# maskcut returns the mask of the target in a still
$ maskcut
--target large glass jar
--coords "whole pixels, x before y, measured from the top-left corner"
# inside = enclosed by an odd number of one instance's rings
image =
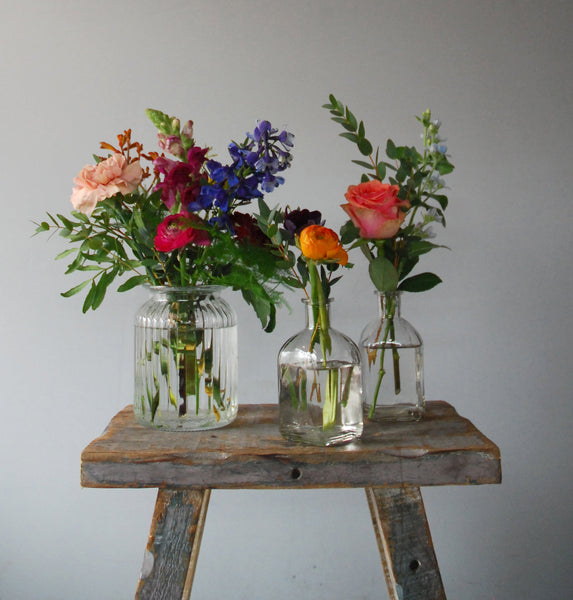
[[[179,430],[190,431],[223,427],[235,419],[237,412],[237,379],[238,363],[236,315],[233,309],[221,296],[222,286],[172,287],[150,287],[150,297],[137,312],[135,323],[135,386],[134,409],[137,420],[150,427],[172,431]]]
[[[349,442],[361,436],[363,428],[360,354],[355,342],[330,326],[330,303],[320,306],[305,300],[306,314],[306,325],[304,329],[289,339],[281,348],[278,357],[279,399],[279,426],[282,436],[289,440],[313,445],[326,446]]]
[[[365,414],[373,421],[410,421],[422,419],[425,405],[423,371],[423,343],[421,337],[411,324],[400,315],[401,291],[382,293],[376,292],[378,299],[378,317],[372,320],[364,329],[359,343],[362,357]]]

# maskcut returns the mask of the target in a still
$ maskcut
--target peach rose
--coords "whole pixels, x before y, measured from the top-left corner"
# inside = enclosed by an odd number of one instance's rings
[[[299,244],[302,254],[307,258],[314,260],[322,260],[336,262],[343,266],[347,264],[348,260],[348,254],[342,247],[339,241],[338,235],[331,229],[318,225],[310,225],[302,230],[299,237]]]
[[[405,218],[405,212],[402,208],[409,208],[409,202],[401,200],[397,197],[399,186],[387,184],[375,180],[356,185],[350,185],[345,195],[349,204],[342,205],[343,210],[347,213],[352,221],[360,230],[360,236],[369,239],[385,239],[393,237],[398,231]]]
[[[74,209],[88,215],[93,211],[98,202],[111,197],[118,193],[128,194],[136,190],[143,177],[142,169],[138,161],[127,163],[126,158],[121,154],[117,153],[95,165],[86,165],[74,180],[75,186],[72,192],[71,201]]]

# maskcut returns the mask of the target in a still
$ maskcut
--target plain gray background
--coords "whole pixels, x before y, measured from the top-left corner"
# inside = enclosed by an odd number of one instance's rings
[[[129,126],[148,149],[155,149],[155,131],[143,113],[148,105],[196,122],[196,140],[225,156],[228,141],[240,138],[261,117],[296,133],[295,160],[284,187],[268,198],[268,203],[321,209],[335,229],[346,219],[339,206],[347,186],[358,181],[361,170],[349,162],[357,156],[321,107],[332,91],[365,122],[370,139],[385,146],[387,136],[400,143],[418,144],[420,131],[413,116],[430,107],[440,119],[456,171],[449,179],[448,229],[438,231],[438,241],[452,248],[425,256],[421,267],[438,273],[445,282],[432,291],[404,298],[404,313],[424,337],[427,398],[448,400],[501,447],[504,480],[501,486],[425,488],[426,506],[448,598],[463,600],[546,600],[573,597],[571,534],[572,461],[571,314],[573,289],[571,273],[573,96],[572,5],[568,0],[284,1],[270,0],[3,1],[0,28],[2,210],[1,229],[2,285],[0,363],[0,599],[5,600],[117,600],[133,598],[155,499],[154,490],[81,490],[79,483],[79,454],[117,411],[132,401],[132,318],[144,293],[110,294],[98,312],[81,315],[81,297],[66,300],[58,295],[76,282],[53,257],[67,246],[59,239],[31,238],[33,223],[49,211],[67,214],[73,178],[105,141]],[[194,599],[377,599],[387,594],[363,491],[213,492],[195,584]],[[275,334],[264,334],[238,294],[230,296],[240,317],[241,402],[276,402],[275,357],[281,343],[303,323],[297,296],[290,297],[293,311],[282,310]],[[364,262],[356,254],[356,266],[335,289],[334,318],[339,329],[356,338],[375,308]]]

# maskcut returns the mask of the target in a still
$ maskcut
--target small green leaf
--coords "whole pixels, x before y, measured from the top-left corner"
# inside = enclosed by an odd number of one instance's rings
[[[402,291],[413,292],[422,292],[431,289],[443,281],[438,276],[432,273],[426,272],[411,277],[402,281],[399,286],[398,289]]]
[[[263,198],[259,198],[258,201],[259,213],[261,218],[266,222],[268,222],[268,218],[271,212],[270,208],[264,200]]]
[[[130,290],[136,286],[145,284],[148,280],[147,276],[143,275],[137,275],[132,277],[127,280],[117,288],[117,292],[124,292]]]
[[[440,175],[445,175],[450,173],[454,170],[454,166],[452,165],[446,160],[447,161],[440,162],[436,167]]]
[[[58,260],[62,259],[75,252],[76,252],[76,248],[71,248],[69,249],[64,251],[60,253],[56,256],[54,260]]]
[[[78,293],[83,289],[89,284],[91,280],[88,279],[80,284],[60,294],[62,297],[66,297],[67,298],[72,296]]]
[[[50,229],[50,225],[47,222],[43,221],[36,227],[35,232],[38,233],[42,232],[47,231]]]
[[[364,161],[358,160],[354,160],[350,161],[362,167],[370,170],[374,168],[371,164]]]
[[[96,286],[92,279],[91,283],[91,287],[87,294],[86,295],[82,308],[82,313],[86,313],[92,305],[93,299],[95,295],[96,291]]]
[[[391,159],[396,159],[397,157],[396,147],[394,143],[391,139],[388,139],[387,142],[386,151],[386,155]]]
[[[387,292],[395,290],[398,284],[398,274],[393,264],[387,259],[381,256],[371,261],[369,265],[369,271],[370,277],[377,290],[381,292]]]
[[[364,138],[360,138],[357,143],[358,144],[358,148],[362,155],[369,156],[373,153],[373,148],[371,144],[368,140]]]
[[[347,222],[343,224],[340,230],[340,240],[343,245],[347,245],[353,242],[359,238],[359,229],[350,219]]]
[[[386,167],[385,163],[381,162],[379,162],[376,166],[376,171],[377,175],[381,182],[385,177],[386,175]]]
[[[356,131],[357,125],[357,120],[355,116],[353,114],[348,107],[346,107],[345,112],[346,119],[348,123],[348,124],[352,129],[350,130]]]
[[[357,135],[354,133],[346,132],[345,132],[338,134],[342,137],[349,140],[354,143],[358,143],[359,139]]]

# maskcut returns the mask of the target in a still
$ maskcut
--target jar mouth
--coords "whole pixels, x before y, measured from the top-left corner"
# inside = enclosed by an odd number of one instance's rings
[[[158,299],[184,301],[195,299],[205,299],[211,297],[218,297],[222,299],[222,293],[226,288],[225,286],[215,285],[199,285],[195,286],[147,286],[151,296]]]
[[[150,285],[146,286],[151,291],[155,292],[174,293],[189,293],[190,291],[206,293],[215,292],[219,292],[227,288],[226,286],[220,285],[201,285],[179,286],[160,285],[156,286]]]
[[[319,306],[322,304],[319,302],[315,302],[308,298],[303,298],[302,297],[301,302],[307,306]],[[334,301],[334,298],[329,298],[325,300],[325,304],[328,306]]]

